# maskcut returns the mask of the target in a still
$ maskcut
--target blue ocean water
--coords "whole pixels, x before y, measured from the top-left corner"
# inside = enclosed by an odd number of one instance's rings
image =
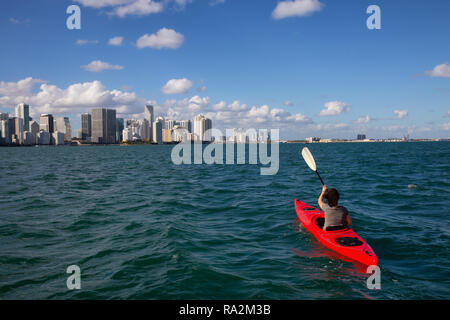
[[[325,182],[341,192],[341,203],[349,209],[355,231],[369,243],[379,257],[381,270],[381,290],[369,290],[366,286],[367,275],[354,264],[333,257],[301,227],[295,213],[294,197],[315,205],[322,186],[314,173],[308,169],[300,156],[301,144],[284,144],[280,146],[280,170],[276,176],[260,176],[260,167],[253,165],[173,165],[170,157],[172,146],[131,146],[0,148],[0,299],[450,299],[450,273],[449,256],[450,142],[430,142],[424,143],[309,144]],[[81,269],[81,290],[68,291],[66,267],[77,264]]]

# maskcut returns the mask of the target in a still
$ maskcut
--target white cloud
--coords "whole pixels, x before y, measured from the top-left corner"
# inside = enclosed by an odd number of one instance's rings
[[[395,114],[397,119],[402,119],[408,116],[408,110],[395,110],[394,113]]]
[[[31,20],[30,19],[26,19],[22,20],[14,18],[11,18],[9,19],[10,23],[17,24],[27,24],[31,22]]]
[[[106,7],[122,5],[131,3],[132,2],[136,0],[75,0],[75,2],[77,2],[83,5],[83,6],[97,8],[102,8]]]
[[[195,96],[190,99],[189,100],[188,106],[187,106],[190,111],[194,112],[198,112],[206,108],[210,103],[210,98],[208,97],[204,97],[202,98],[198,96]]]
[[[137,40],[136,44],[138,48],[142,48],[149,47],[159,49],[166,48],[175,49],[180,48],[184,41],[184,36],[172,29],[162,28],[155,34],[146,34],[142,36]]]
[[[165,94],[184,94],[188,92],[192,86],[194,84],[189,79],[185,78],[181,79],[172,79],[167,82],[161,89],[161,91]]]
[[[87,71],[94,72],[100,72],[104,70],[120,70],[124,69],[124,67],[119,65],[112,65],[106,62],[100,61],[101,60],[97,60],[93,61],[87,65],[81,67]]]
[[[286,119],[290,121],[298,122],[303,123],[309,123],[313,122],[307,117],[301,114],[293,114],[295,115],[288,116]]]
[[[110,38],[108,42],[109,45],[118,46],[120,46],[122,43],[124,38],[120,36],[118,36],[116,37]]]
[[[296,0],[292,1],[280,1],[272,13],[272,17],[277,20],[289,17],[298,16],[305,16],[317,11],[320,11],[324,5],[318,0]]]
[[[367,115],[365,116],[359,117],[356,121],[357,124],[366,124],[370,122],[371,120],[371,118]]]
[[[153,0],[74,0],[77,2],[87,7],[90,7],[98,9],[105,8],[111,8],[111,10],[107,13],[111,15],[116,15],[122,18],[128,15],[147,15],[161,12],[165,9],[161,2],[156,2]]]
[[[437,77],[450,78],[450,66],[448,63],[444,63],[444,64],[437,65],[434,69],[430,71],[426,71],[426,75],[427,74],[431,77]]]
[[[166,7],[167,7],[172,3],[175,10],[184,9],[186,5],[193,2],[193,0],[74,0],[77,2],[87,7],[98,9],[108,8],[107,14],[118,16],[122,18],[133,15],[144,16],[152,14],[156,14],[164,11]],[[224,0],[218,0],[218,2],[224,2]]]
[[[290,101],[285,101],[283,104],[288,107],[293,106],[294,106],[294,103]]]
[[[333,101],[325,103],[325,109],[320,112],[318,116],[334,116],[339,115],[345,112],[349,112],[350,110],[349,105],[343,102],[337,101]]]
[[[206,86],[202,86],[196,89],[198,90],[196,91],[200,92],[204,92],[208,89],[207,88]]]
[[[36,118],[42,113],[60,114],[81,113],[90,111],[90,109],[102,106],[110,108],[115,108],[119,114],[133,114],[141,111],[147,100],[137,96],[134,92],[126,92],[119,90],[107,90],[100,81],[86,82],[73,84],[64,89],[45,83],[41,80],[29,77],[16,83],[12,82],[6,83],[0,81],[0,105],[7,108],[22,102],[29,104],[32,117]],[[36,93],[32,93],[33,84],[42,83]]]
[[[216,6],[216,5],[225,3],[225,0],[211,0],[209,3],[210,6]]]
[[[155,13],[159,13],[163,11],[164,7],[161,3],[150,0],[137,0],[125,5],[116,7],[112,13],[122,18],[128,15],[147,15]]]
[[[223,110],[227,107],[227,103],[225,101],[221,101],[217,103],[213,106],[213,110],[218,111]]]
[[[82,46],[80,45],[94,44],[98,44],[98,40],[82,40],[80,39],[76,41],[76,44]]]
[[[20,80],[17,82],[7,82],[1,81],[0,84],[0,95],[9,96],[22,96],[26,95],[30,93],[34,85],[39,83],[43,83],[45,81],[38,79],[34,79],[31,77],[27,77],[27,78]]]
[[[448,111],[447,112],[444,116],[445,117],[450,117],[450,110]]]
[[[192,3],[192,0],[175,0],[175,2],[180,8],[184,8],[188,3]]]

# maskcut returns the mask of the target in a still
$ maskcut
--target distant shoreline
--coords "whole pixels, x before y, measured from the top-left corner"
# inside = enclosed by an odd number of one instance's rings
[[[348,140],[323,141],[315,142],[310,142],[299,140],[282,140],[278,143],[285,144],[319,144],[342,143],[397,143],[420,142],[450,142],[450,139],[412,139],[408,141],[396,140],[372,140],[368,141]],[[78,144],[50,145],[0,145],[0,147],[9,147],[13,148],[22,147],[81,147],[106,146],[118,146],[116,147],[125,146],[158,146],[175,145],[179,143],[174,142],[172,143],[155,144],[151,143],[131,143],[109,144]],[[215,144],[233,144],[232,142],[218,142]],[[235,144],[252,144],[250,143],[239,143],[233,143]]]

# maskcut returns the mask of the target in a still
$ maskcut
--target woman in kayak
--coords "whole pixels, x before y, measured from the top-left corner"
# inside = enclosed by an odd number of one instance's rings
[[[339,230],[352,225],[352,221],[346,208],[342,206],[338,206],[339,194],[337,190],[333,188],[329,189],[326,185],[324,185],[320,196],[318,200],[318,204],[325,214],[325,220],[323,230],[328,231]],[[324,203],[323,198],[327,199],[327,203]]]

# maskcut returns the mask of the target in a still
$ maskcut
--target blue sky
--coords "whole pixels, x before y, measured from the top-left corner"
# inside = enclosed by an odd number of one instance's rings
[[[214,5],[211,0],[71,0],[15,0],[0,2],[0,30],[3,45],[0,51],[0,112],[12,112],[15,103],[28,102],[35,117],[41,113],[70,116],[73,128],[79,128],[79,114],[95,107],[114,107],[125,118],[140,117],[146,102],[154,103],[158,114],[171,118],[192,118],[194,114],[203,113],[212,118],[215,126],[221,128],[281,128],[281,138],[303,138],[309,136],[352,138],[360,132],[374,138],[399,137],[409,133],[413,137],[450,137],[450,107],[450,2],[442,0],[420,1],[351,0],[347,1],[315,0],[280,1],[270,0],[226,0]],[[81,8],[81,30],[68,30],[66,26],[66,8],[74,3]],[[366,8],[374,3],[381,8],[381,30],[368,30]],[[109,45],[109,39],[121,36],[120,45]],[[282,17],[273,14],[282,8]]]

